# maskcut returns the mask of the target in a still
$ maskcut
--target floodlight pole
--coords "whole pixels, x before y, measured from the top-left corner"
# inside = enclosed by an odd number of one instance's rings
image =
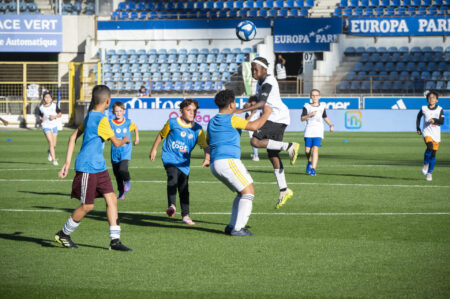
[[[16,0],[16,11],[19,16],[20,13],[20,0]]]

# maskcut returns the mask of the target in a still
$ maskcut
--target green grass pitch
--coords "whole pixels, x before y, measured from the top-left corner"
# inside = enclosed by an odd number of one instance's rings
[[[317,177],[304,175],[305,159],[302,152],[295,166],[289,166],[287,155],[283,154],[288,184],[295,194],[279,211],[274,209],[278,193],[272,169],[264,151],[260,150],[261,162],[254,162],[249,158],[251,150],[246,132],[242,137],[242,159],[254,179],[256,195],[249,223],[253,238],[235,238],[224,235],[223,230],[228,221],[234,194],[212,176],[209,169],[201,169],[202,153],[197,147],[192,154],[190,182],[191,215],[197,226],[191,227],[181,224],[179,212],[173,220],[166,216],[166,176],[159,156],[157,162],[151,163],[147,157],[157,132],[141,132],[141,144],[134,148],[130,168],[132,188],[126,199],[118,202],[122,231],[122,242],[134,250],[129,253],[108,251],[109,235],[103,199],[96,200],[95,211],[87,216],[71,237],[79,247],[76,251],[64,249],[53,241],[54,234],[62,227],[73,209],[79,205],[77,200],[69,198],[74,171],[64,180],[57,178],[59,168],[47,161],[47,147],[42,131],[2,130],[0,134],[0,274],[0,298],[112,298],[159,298],[163,297],[216,298],[383,297],[422,298],[450,298],[450,134],[444,133],[432,182],[426,182],[421,167],[425,146],[419,135],[412,133],[327,133],[321,149]],[[57,154],[61,165],[64,160],[70,130],[63,130],[59,135]],[[303,141],[303,133],[286,133],[285,141]],[[109,166],[109,143],[104,153]]]

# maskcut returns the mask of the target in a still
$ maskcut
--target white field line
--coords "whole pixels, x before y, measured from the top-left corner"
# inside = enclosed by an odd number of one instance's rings
[[[369,164],[358,165],[352,164],[337,164],[335,165],[324,165],[320,167],[321,169],[336,168],[349,168],[351,167],[356,168],[360,168],[371,167],[369,168],[378,167],[414,167],[421,168],[421,165],[411,164],[398,165],[384,164],[379,164],[375,165]],[[53,170],[56,172],[60,171],[60,168],[55,167],[51,167],[45,168],[0,168],[0,172],[3,171],[34,171]],[[246,165],[246,168],[250,170],[253,169],[272,169],[272,165]],[[130,166],[129,169],[163,169],[164,167],[160,165],[155,166]],[[191,165],[190,168],[203,168],[199,165]],[[438,167],[449,167],[450,165],[443,164],[439,164]],[[289,169],[295,167],[287,165]],[[108,169],[112,169],[110,166]]]
[[[288,182],[289,185],[302,185],[333,186],[356,187],[385,187],[408,188],[450,188],[450,185],[412,185],[390,184],[357,184],[335,183],[323,183],[301,182]],[[72,183],[72,180],[64,179],[0,179],[0,183],[3,182],[51,182]],[[148,183],[159,184],[166,183],[166,180],[133,180],[132,183]],[[219,181],[190,181],[191,184],[223,184]],[[276,182],[254,182],[254,184],[276,184]]]
[[[450,212],[328,212],[330,213],[322,212],[313,212],[309,213],[305,212],[301,213],[283,213],[255,212],[251,215],[261,215],[284,216],[398,216],[431,215],[450,215]],[[68,213],[68,211],[55,209],[56,210],[49,210],[13,209],[0,209],[0,212],[21,212],[44,213]],[[119,213],[134,214],[140,214],[144,215],[149,214],[165,214],[165,212],[147,211],[119,211]],[[196,212],[195,215],[230,215],[230,212]],[[105,213],[100,211],[94,211],[90,213]]]

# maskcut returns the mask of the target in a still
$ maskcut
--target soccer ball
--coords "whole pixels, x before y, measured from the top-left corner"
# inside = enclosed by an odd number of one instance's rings
[[[239,23],[236,28],[236,34],[239,39],[243,41],[249,41],[253,39],[256,35],[256,27],[253,22],[247,20]]]

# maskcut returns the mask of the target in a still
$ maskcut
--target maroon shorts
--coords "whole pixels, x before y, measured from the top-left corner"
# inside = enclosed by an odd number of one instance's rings
[[[109,174],[107,170],[97,173],[76,172],[76,175],[73,180],[71,197],[79,199],[83,204],[93,204],[95,199],[96,198],[101,197],[105,194],[110,193],[114,193],[114,191]]]

